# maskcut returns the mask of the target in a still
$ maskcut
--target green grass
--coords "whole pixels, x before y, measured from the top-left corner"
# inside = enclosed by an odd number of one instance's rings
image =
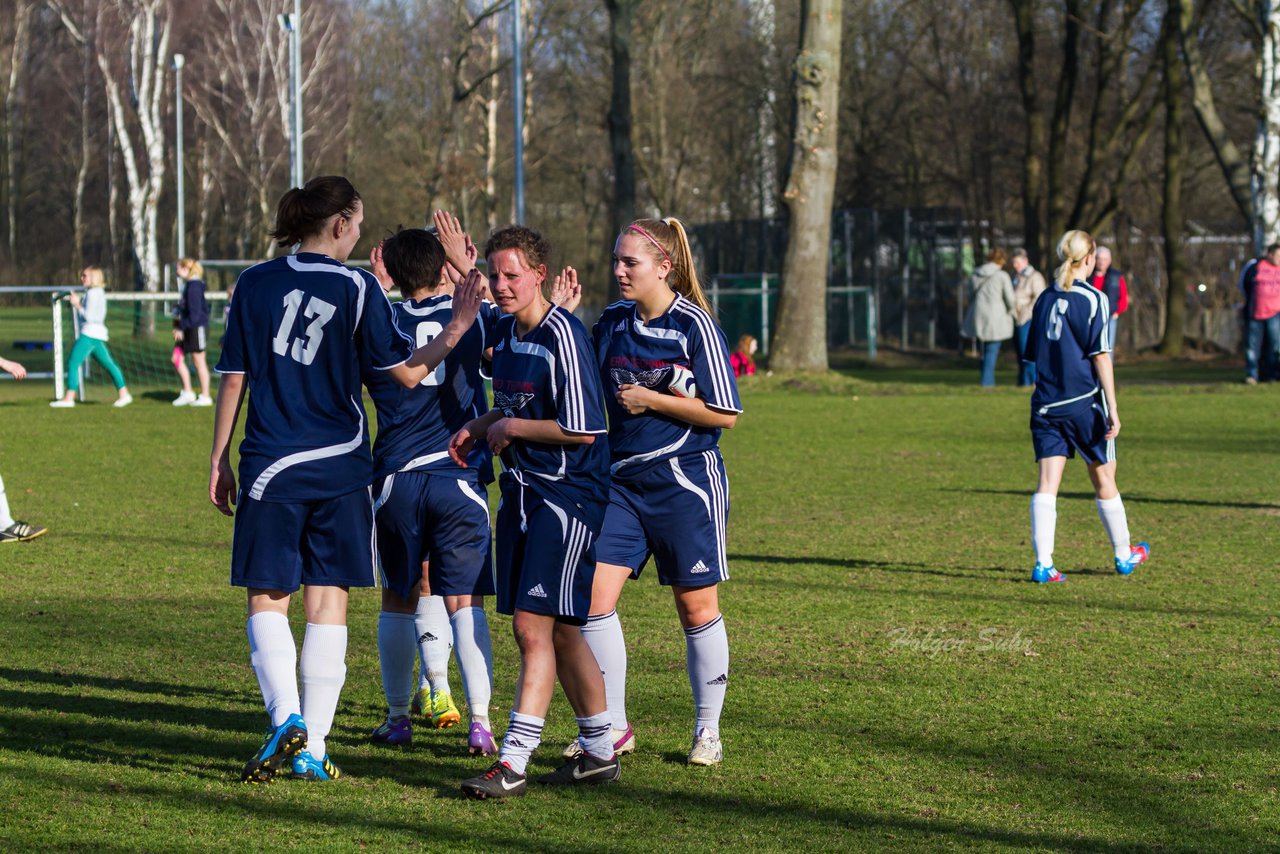
[[[463,755],[460,731],[421,731],[408,751],[370,746],[364,738],[383,713],[376,654],[376,593],[353,594],[347,681],[330,747],[348,779],[333,785],[240,786],[237,773],[266,726],[244,639],[244,596],[227,585],[231,525],[205,499],[210,412],[171,409],[172,389],[135,389],[139,402],[121,411],[101,400],[66,412],[48,409],[49,384],[0,384],[0,468],[16,515],[50,526],[49,536],[0,550],[0,839],[3,850],[407,849],[412,850],[1035,850],[1083,852],[1276,850],[1280,833],[1280,641],[1275,560],[1280,460],[1275,451],[1280,388],[1238,386],[1238,363],[1121,365],[1120,483],[1135,537],[1153,542],[1153,560],[1128,579],[1115,576],[1082,466],[1070,466],[1060,502],[1056,562],[1071,581],[1049,588],[1031,585],[1027,503],[1035,480],[1024,392],[976,389],[976,361],[916,359],[893,369],[848,361],[835,377],[758,377],[743,388],[747,413],[723,442],[733,487],[730,544],[733,579],[721,592],[734,658],[724,724],[726,763],[717,769],[685,768],[691,716],[682,638],[669,596],[649,577],[628,587],[621,606],[630,654],[629,710],[640,741],[619,785],[582,793],[537,791],[512,804],[463,802],[456,784],[482,764]],[[494,617],[496,721],[509,706],[517,661],[507,618]],[[557,695],[534,771],[546,770],[575,731],[568,705]]]

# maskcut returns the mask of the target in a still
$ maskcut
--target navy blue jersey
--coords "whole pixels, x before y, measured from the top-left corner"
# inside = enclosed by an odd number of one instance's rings
[[[246,374],[248,410],[240,453],[240,486],[252,499],[296,503],[337,496],[371,484],[373,472],[361,387],[361,364],[382,372],[405,362],[413,352],[412,340],[397,330],[389,301],[373,277],[320,254],[308,253],[274,259],[245,270],[238,280],[217,372]]]
[[[184,283],[176,310],[176,315],[180,329],[184,331],[208,326],[210,321],[208,303],[206,297],[206,285],[201,279],[189,279]]]
[[[484,351],[493,344],[500,313],[492,303],[484,302],[476,320],[445,359],[414,388],[408,389],[383,372],[367,371],[364,380],[377,409],[378,428],[373,450],[375,478],[396,472],[416,470],[458,477],[469,477],[479,472],[482,482],[492,482],[491,453],[479,442],[468,460],[469,468],[464,470],[450,459],[447,448],[452,435],[469,421],[489,411],[484,381],[480,371]],[[392,304],[397,327],[420,348],[441,334],[452,318],[452,294],[446,294]]]
[[[1032,411],[1044,415],[1069,415],[1090,407],[1094,395],[1099,389],[1098,377],[1090,357],[1113,350],[1107,327],[1111,309],[1104,293],[1077,279],[1069,291],[1056,283],[1041,294],[1034,306],[1023,360],[1036,363],[1037,379],[1031,401]]]
[[[614,476],[638,475],[645,467],[674,456],[715,449],[721,432],[718,428],[696,426],[652,411],[632,416],[616,401],[616,392],[621,384],[637,384],[668,394],[674,365],[692,371],[699,397],[714,409],[735,413],[742,411],[725,337],[708,313],[678,294],[668,311],[646,323],[637,316],[634,302],[624,300],[607,307],[594,327],[593,332],[610,425],[609,437]]]
[[[516,472],[524,483],[542,493],[555,495],[577,504],[607,501],[609,456],[601,388],[594,367],[595,357],[585,329],[577,317],[553,305],[541,322],[522,338],[517,337],[515,316],[505,316],[499,321],[493,356],[494,408],[502,410],[506,416],[534,420],[554,420],[567,432],[598,435],[592,444],[562,445],[516,440],[501,455],[506,469]]]

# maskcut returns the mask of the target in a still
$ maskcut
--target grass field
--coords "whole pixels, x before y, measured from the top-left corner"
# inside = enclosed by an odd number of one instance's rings
[[[383,713],[376,653],[376,592],[353,594],[347,682],[329,749],[348,777],[336,784],[239,785],[239,768],[257,746],[266,723],[244,640],[243,595],[227,586],[231,526],[205,499],[211,414],[169,407],[175,389],[134,388],[137,404],[115,411],[102,390],[75,411],[49,410],[50,385],[0,383],[0,467],[15,514],[51,527],[44,539],[0,548],[0,848],[49,851],[290,850],[556,851],[861,850],[1280,851],[1280,640],[1275,549],[1280,518],[1279,388],[1239,386],[1240,367],[1211,363],[1121,365],[1120,483],[1135,538],[1153,542],[1153,560],[1129,578],[1115,577],[1082,465],[1071,465],[1060,501],[1056,561],[1070,582],[1046,587],[1031,584],[1027,500],[1035,481],[1024,392],[976,389],[977,363],[942,358],[893,368],[847,361],[843,375],[794,382],[763,376],[743,389],[747,413],[723,442],[734,493],[729,538],[733,580],[721,591],[734,659],[724,723],[726,762],[714,770],[685,767],[691,716],[682,638],[668,594],[647,577],[626,591],[621,607],[630,653],[629,711],[640,740],[618,786],[583,792],[536,791],[512,804],[464,802],[456,784],[482,766],[464,754],[460,731],[418,731],[411,749],[376,748],[364,740]],[[495,618],[495,722],[509,705],[516,661],[507,618]],[[534,771],[550,768],[575,729],[567,704],[557,695]]]

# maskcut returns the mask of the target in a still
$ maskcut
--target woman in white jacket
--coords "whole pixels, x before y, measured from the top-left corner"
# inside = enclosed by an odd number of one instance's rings
[[[1013,337],[1014,331],[1013,317],[1014,295],[1011,280],[1003,268],[1007,259],[1003,249],[995,248],[988,254],[987,262],[975,269],[970,281],[970,306],[965,319],[961,335],[979,340],[982,351],[981,386],[995,386],[995,368],[1001,343]]]
[[[118,397],[113,406],[125,407],[134,401],[128,390],[122,373],[113,359],[107,346],[108,332],[105,324],[106,306],[104,287],[104,275],[101,268],[90,266],[82,271],[80,281],[86,289],[83,302],[78,294],[73,292],[70,296],[71,306],[79,313],[81,320],[80,334],[72,349],[68,365],[67,389],[63,398],[51,402],[50,406],[57,408],[68,408],[74,406],[80,383],[79,376],[80,367],[91,354],[107,371],[117,389]]]

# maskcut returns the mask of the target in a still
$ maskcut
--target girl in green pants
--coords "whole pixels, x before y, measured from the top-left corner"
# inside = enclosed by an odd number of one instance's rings
[[[90,266],[82,271],[80,281],[86,289],[83,305],[80,297],[76,292],[70,295],[71,306],[80,313],[81,321],[80,335],[72,349],[68,366],[67,389],[64,398],[50,402],[50,406],[57,408],[67,408],[75,406],[75,398],[79,390],[79,370],[85,360],[92,354],[108,372],[118,391],[118,398],[114,403],[115,408],[129,405],[133,399],[127,388],[123,375],[111,356],[107,346],[108,334],[105,324],[106,302],[103,290],[104,276],[101,268]]]

